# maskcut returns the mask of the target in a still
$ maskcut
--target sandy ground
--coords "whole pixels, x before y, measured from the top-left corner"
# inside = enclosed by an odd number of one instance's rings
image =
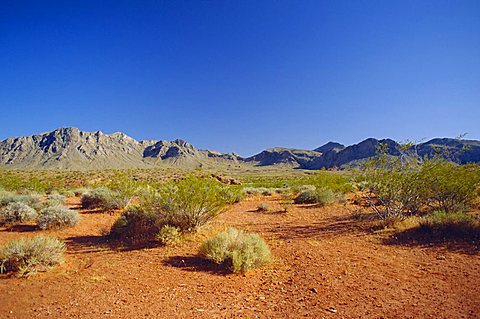
[[[46,273],[40,273],[25,279],[2,275],[0,279],[0,318],[450,318],[480,318],[480,257],[478,247],[461,245],[401,243],[386,239],[387,234],[376,234],[352,213],[355,207],[340,205],[324,208],[296,205],[286,213],[280,211],[280,198],[274,196],[247,200],[233,206],[194,236],[188,238],[178,247],[156,247],[126,250],[110,247],[103,235],[119,214],[81,210],[83,219],[78,226],[67,230],[42,232],[29,225],[0,229],[0,245],[16,237],[46,233],[64,238],[68,246],[66,263]],[[231,274],[219,267],[197,257],[198,247],[205,238],[229,226],[233,226],[260,233],[270,245],[274,258],[273,263],[263,269],[242,275]],[[257,212],[256,208],[262,201],[272,208],[267,212]],[[70,200],[71,207],[78,209],[78,199]]]

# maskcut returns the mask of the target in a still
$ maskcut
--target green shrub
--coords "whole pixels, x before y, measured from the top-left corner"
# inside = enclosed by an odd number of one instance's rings
[[[458,165],[444,161],[437,160],[435,161],[426,161],[422,166],[420,173],[421,181],[425,186],[423,196],[426,204],[436,209],[448,212],[461,211],[466,210],[477,194],[477,189],[480,184],[480,176],[479,171],[472,167]]]
[[[228,230],[220,233],[204,242],[200,249],[200,254],[204,257],[213,261],[219,264],[226,263],[235,272],[244,272],[261,266],[271,261],[271,253],[269,247],[259,235],[254,233],[246,234],[242,231],[230,227]]]
[[[26,204],[22,202],[11,202],[5,207],[0,210],[0,225],[8,224],[12,224],[19,223],[35,219],[37,216],[36,210],[32,208]]]
[[[58,239],[53,237],[39,235],[33,238],[21,238],[13,240],[8,243],[0,249],[0,259],[1,263],[0,268],[1,272],[15,272],[22,276],[34,273],[47,267],[51,267],[61,263],[64,261],[63,255],[66,249],[64,243]]]
[[[480,218],[476,218],[469,214],[464,212],[457,212],[435,211],[434,212],[420,219],[420,226],[422,230],[442,235],[445,237],[459,237],[480,238]]]
[[[219,214],[226,204],[224,194],[224,186],[215,180],[190,176],[184,179],[176,182],[172,182],[162,185],[151,198],[143,202],[145,207],[158,215],[163,224],[167,224],[177,227],[183,232],[194,231]]]
[[[159,232],[157,233],[156,238],[162,245],[167,246],[175,245],[181,241],[181,233],[179,228],[174,226],[167,225],[163,225],[165,226],[162,226]]]
[[[90,191],[83,194],[81,198],[81,202],[82,208],[89,209],[98,208],[107,209],[105,210],[118,209],[123,208],[128,205],[130,199],[127,199],[117,192],[111,190],[107,188],[102,187]]]
[[[39,214],[37,220],[37,224],[39,228],[45,230],[45,229],[60,228],[72,227],[78,224],[80,216],[77,212],[62,206],[51,206],[42,209]]]

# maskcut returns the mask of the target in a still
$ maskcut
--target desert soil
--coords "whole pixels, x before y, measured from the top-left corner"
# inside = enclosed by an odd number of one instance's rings
[[[480,318],[480,261],[478,247],[467,245],[402,243],[386,239],[389,235],[374,232],[353,213],[355,206],[341,205],[323,208],[296,205],[287,212],[281,212],[280,198],[274,196],[247,200],[235,205],[178,247],[152,247],[132,249],[122,249],[111,247],[103,236],[119,214],[79,210],[78,199],[70,199],[70,205],[82,213],[82,222],[74,228],[57,231],[39,231],[28,225],[0,229],[0,245],[16,237],[47,233],[65,239],[68,249],[65,263],[47,272],[37,274],[28,278],[0,277],[0,318],[304,318]],[[260,233],[270,245],[274,258],[273,263],[262,269],[243,275],[231,274],[197,256],[199,245],[205,238],[229,226],[233,226]],[[259,203],[267,203],[271,208],[266,212],[255,211]]]

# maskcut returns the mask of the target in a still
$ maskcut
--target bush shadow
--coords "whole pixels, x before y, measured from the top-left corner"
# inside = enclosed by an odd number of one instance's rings
[[[172,256],[163,261],[163,265],[178,268],[183,270],[192,272],[196,272],[200,271],[218,275],[227,275],[232,273],[228,269],[225,264],[217,264],[213,262],[198,256]]]
[[[475,255],[480,254],[480,238],[476,236],[470,237],[464,234],[452,232],[437,232],[417,227],[418,228],[409,229],[399,233],[394,234],[383,240],[383,243],[387,245],[410,247],[421,247],[430,248],[434,247],[442,250],[461,253],[471,255]]]
[[[5,229],[5,231],[18,232],[31,232],[39,230],[38,226],[36,225],[24,225],[18,224],[20,225],[12,225]]]

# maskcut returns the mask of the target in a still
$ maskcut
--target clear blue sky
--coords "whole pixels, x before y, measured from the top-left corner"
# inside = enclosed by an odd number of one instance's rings
[[[185,139],[198,147],[250,155],[268,147],[280,146],[312,149],[330,140],[351,144],[368,137],[393,138],[398,140],[456,136],[467,131],[471,139],[480,139],[480,1],[324,1],[284,0],[164,1],[24,1],[2,0],[0,4],[0,139],[49,131],[59,127],[74,126],[86,131],[123,132],[137,139]]]

